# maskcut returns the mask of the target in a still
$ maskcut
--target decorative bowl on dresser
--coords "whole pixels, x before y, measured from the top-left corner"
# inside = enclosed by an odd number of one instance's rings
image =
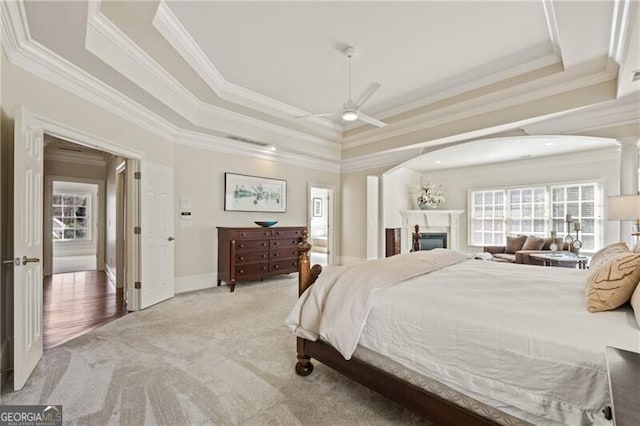
[[[297,272],[299,251],[298,245],[302,240],[302,232],[307,227],[300,226],[290,227],[256,228],[252,227],[218,227],[218,266],[217,285],[224,281],[229,283],[230,291],[234,291],[236,282],[262,280],[264,277]]]

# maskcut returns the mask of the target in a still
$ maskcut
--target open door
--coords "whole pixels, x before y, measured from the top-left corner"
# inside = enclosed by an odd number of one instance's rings
[[[142,160],[141,166],[140,195],[141,193],[140,215],[142,219],[141,242],[140,308],[143,309],[174,296],[174,216],[173,193],[173,172],[171,168]]]
[[[16,112],[15,122],[14,157],[14,252],[15,259],[14,269],[14,390],[21,390],[43,354],[43,275],[41,258],[43,258],[42,228],[43,220],[43,130],[29,112],[23,108]]]

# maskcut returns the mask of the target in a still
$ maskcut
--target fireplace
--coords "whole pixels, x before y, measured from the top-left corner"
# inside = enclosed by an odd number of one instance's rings
[[[401,210],[400,213],[402,217],[401,238],[401,253],[407,253],[413,250],[413,235],[417,224],[423,240],[421,244],[422,250],[430,250],[439,247],[445,247],[455,250],[459,250],[460,238],[460,218],[464,211],[462,210]],[[432,235],[436,237],[428,237]]]
[[[426,250],[431,250],[437,248],[447,248],[447,233],[420,233],[418,239],[414,243],[414,248],[421,251]]]

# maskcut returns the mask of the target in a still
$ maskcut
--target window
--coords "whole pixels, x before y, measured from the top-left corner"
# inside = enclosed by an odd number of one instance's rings
[[[603,224],[601,219],[602,197],[599,183],[590,182],[573,184],[554,184],[541,186],[470,191],[471,216],[469,238],[471,246],[505,245],[507,235],[533,235],[547,238],[555,230],[558,236],[564,238],[567,232],[566,215],[570,214],[581,226],[579,238],[583,243],[581,251],[594,252],[601,246]],[[571,234],[575,238],[576,232],[572,224]]]
[[[557,230],[558,235],[563,237],[567,234],[567,225],[565,221],[566,215],[570,214],[575,222],[579,222],[581,226],[579,237],[583,244],[582,250],[587,251],[595,251],[599,247],[599,243],[601,236],[601,225],[598,216],[600,202],[597,201],[601,198],[598,185],[594,183],[587,183],[583,184],[561,185],[551,187],[552,197],[552,211],[553,229]],[[568,230],[575,237],[576,232],[574,228]]]
[[[505,203],[504,205],[505,194],[505,190],[492,190],[488,191],[473,191],[472,196],[472,245],[500,245],[505,241],[504,222],[504,217]]]
[[[91,240],[90,227],[90,216],[91,194],[85,193],[53,192],[53,241],[83,240]]]

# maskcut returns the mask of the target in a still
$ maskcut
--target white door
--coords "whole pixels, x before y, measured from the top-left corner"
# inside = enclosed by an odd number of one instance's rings
[[[29,112],[23,108],[17,111],[15,120],[14,159],[14,255],[16,259],[14,269],[14,391],[22,388],[42,356],[43,352],[43,298],[42,294],[43,280],[42,266],[43,248],[42,238],[43,208],[43,131]]]
[[[173,194],[173,172],[171,168],[146,161],[142,161],[141,168],[141,196],[140,215],[142,219],[141,226],[141,262],[140,308],[143,309],[174,296],[174,217]]]

